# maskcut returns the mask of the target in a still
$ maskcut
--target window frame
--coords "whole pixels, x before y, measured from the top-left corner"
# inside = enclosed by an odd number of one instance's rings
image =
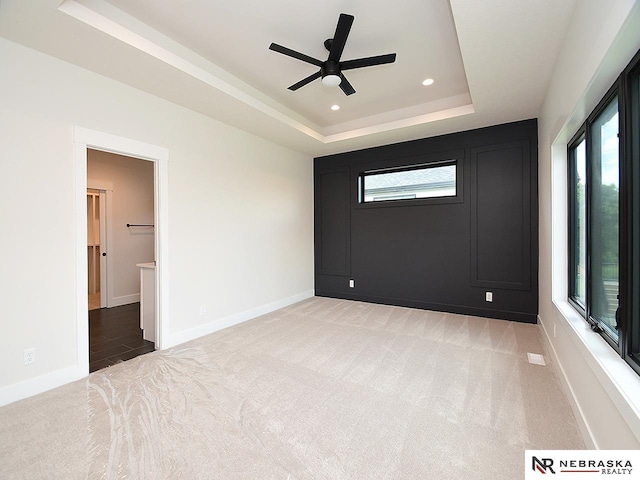
[[[640,50],[633,59],[616,80],[574,135],[567,145],[568,264],[567,268],[568,282],[567,301],[578,313],[626,362],[640,376],[640,267],[640,214]],[[619,296],[617,321],[618,343],[591,315],[592,266],[591,237],[593,216],[591,210],[593,199],[592,176],[590,172],[593,162],[592,154],[593,147],[590,131],[593,124],[617,96],[618,103],[618,130],[619,202],[618,223],[619,227],[618,266]],[[584,138],[586,142],[586,246],[587,250],[586,265],[586,303],[584,307],[572,297],[575,287],[574,267],[576,254],[574,250],[575,228],[575,149]]]
[[[625,99],[621,113],[624,119],[625,129],[621,144],[626,162],[623,162],[621,173],[621,184],[627,192],[623,199],[623,222],[625,226],[622,246],[628,259],[622,273],[627,287],[621,293],[621,305],[623,309],[621,317],[621,327],[625,332],[625,339],[622,355],[626,362],[640,375],[640,268],[632,269],[632,265],[640,266],[640,51],[638,51],[621,76],[623,84],[622,91]]]
[[[625,162],[622,144],[622,136],[625,124],[622,108],[623,100],[621,79],[619,78],[607,92],[587,119],[584,125],[586,130],[587,186],[586,216],[587,220],[587,292],[592,292],[594,288],[593,267],[590,245],[593,244],[592,237],[593,217],[590,211],[593,202],[594,188],[589,188],[591,181],[590,174],[593,164],[593,145],[590,140],[590,129],[615,98],[618,105],[618,142],[619,148],[618,153],[619,179],[619,208],[618,217],[619,235],[618,250],[619,254],[618,261],[618,308],[622,306],[622,271],[626,261],[626,255],[623,251],[622,240],[625,236],[623,232],[623,200],[625,193],[622,183],[622,166]],[[600,325],[600,321],[592,315],[591,303],[587,297],[587,314],[586,319],[592,329],[601,335],[613,349],[622,355],[623,335],[623,329],[617,326],[618,340],[614,339],[607,330]]]
[[[464,174],[463,169],[464,151],[454,151],[435,154],[397,159],[392,163],[388,161],[371,163],[362,166],[355,167],[353,171],[353,179],[356,183],[356,191],[355,208],[359,209],[413,206],[460,203],[464,202]],[[435,168],[436,167],[454,165],[456,169],[455,195],[417,198],[394,199],[364,202],[364,177],[371,175],[386,173],[409,171],[426,168]]]
[[[575,244],[574,240],[577,235],[575,228],[576,221],[575,214],[575,207],[572,201],[577,197],[575,177],[576,170],[575,165],[576,160],[575,149],[585,140],[585,151],[587,146],[586,141],[586,125],[584,123],[568,144],[567,161],[568,168],[567,172],[568,186],[567,190],[568,194],[568,246],[568,302],[586,319],[588,301],[587,292],[588,292],[586,279],[589,277],[589,262],[587,257],[585,264],[585,305],[582,305],[577,299],[572,296],[576,289],[576,279],[574,275],[574,267],[576,264],[576,253],[573,248]],[[585,179],[585,218],[588,210],[588,196],[586,178]],[[587,157],[585,171],[589,169],[588,155]],[[588,238],[588,226],[586,226],[587,236]],[[589,243],[587,238],[586,244]]]

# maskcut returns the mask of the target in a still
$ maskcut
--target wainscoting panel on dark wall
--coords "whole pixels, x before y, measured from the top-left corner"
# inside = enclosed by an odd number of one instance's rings
[[[531,166],[528,140],[515,143],[503,144],[471,149],[471,194],[472,202],[471,219],[472,223],[471,238],[471,263],[472,273],[471,282],[473,286],[528,290],[531,283],[530,272],[531,262],[530,237],[531,233],[530,192]]]
[[[537,186],[537,120],[529,120],[509,124],[318,158],[314,161],[315,201],[315,286],[317,295],[421,308],[536,323],[538,296]],[[431,182],[439,188],[446,184],[450,188],[454,177],[440,178],[436,165],[456,164],[455,192],[436,198],[406,198],[409,190],[420,196],[418,187],[406,188],[392,200],[361,203],[359,191],[362,173],[381,170],[402,171],[409,167],[407,178],[419,185]],[[419,172],[427,172],[425,179],[418,181]],[[387,184],[378,186],[380,191],[388,191]],[[485,301],[491,291],[492,302]]]
[[[350,213],[349,190],[350,172],[348,168],[338,168],[318,173],[315,179],[315,203],[316,207],[315,224],[315,242],[319,247],[316,251],[315,259],[316,273],[324,275],[339,275],[348,276],[350,272]]]

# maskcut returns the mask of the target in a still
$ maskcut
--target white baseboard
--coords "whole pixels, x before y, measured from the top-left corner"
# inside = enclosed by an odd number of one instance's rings
[[[49,390],[80,379],[87,375],[81,372],[77,366],[72,366],[13,384],[0,388],[0,407],[8,404]]]
[[[140,302],[140,293],[136,293],[138,294],[133,294],[116,297],[113,297],[110,302],[110,308],[129,304],[136,303]]]
[[[174,334],[167,339],[165,348],[179,344],[251,319],[307,299],[314,296],[314,289],[305,292],[220,319],[211,322],[204,325]],[[5,405],[52,389],[86,377],[86,373],[78,365],[69,367],[9,385],[0,388],[0,407]],[[121,304],[133,303],[140,300],[127,300]],[[118,299],[129,299],[136,296],[125,296]]]
[[[585,416],[569,381],[565,371],[559,359],[548,331],[538,314],[538,323],[542,330],[544,339],[548,350],[552,358],[552,360],[569,401],[570,406],[576,419],[578,427],[587,449],[598,449],[594,436],[586,421]]]
[[[314,296],[314,290],[310,290],[305,292],[254,308],[226,317],[215,320],[206,324],[173,334],[163,339],[163,349],[172,347],[180,344],[226,328],[277,310],[307,299]]]

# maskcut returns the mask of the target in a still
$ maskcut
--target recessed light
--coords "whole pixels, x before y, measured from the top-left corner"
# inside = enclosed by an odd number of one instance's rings
[[[434,82],[434,80],[430,78],[426,78],[422,83],[422,85],[427,86],[432,85]]]
[[[337,105],[333,105],[329,108],[331,108],[331,110],[336,111],[340,109],[340,106],[336,104]]]

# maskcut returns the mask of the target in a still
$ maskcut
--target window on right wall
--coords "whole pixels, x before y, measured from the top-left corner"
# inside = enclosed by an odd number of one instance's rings
[[[568,146],[569,278],[569,300],[585,319],[636,371],[640,373],[640,135],[640,51],[577,132]]]

